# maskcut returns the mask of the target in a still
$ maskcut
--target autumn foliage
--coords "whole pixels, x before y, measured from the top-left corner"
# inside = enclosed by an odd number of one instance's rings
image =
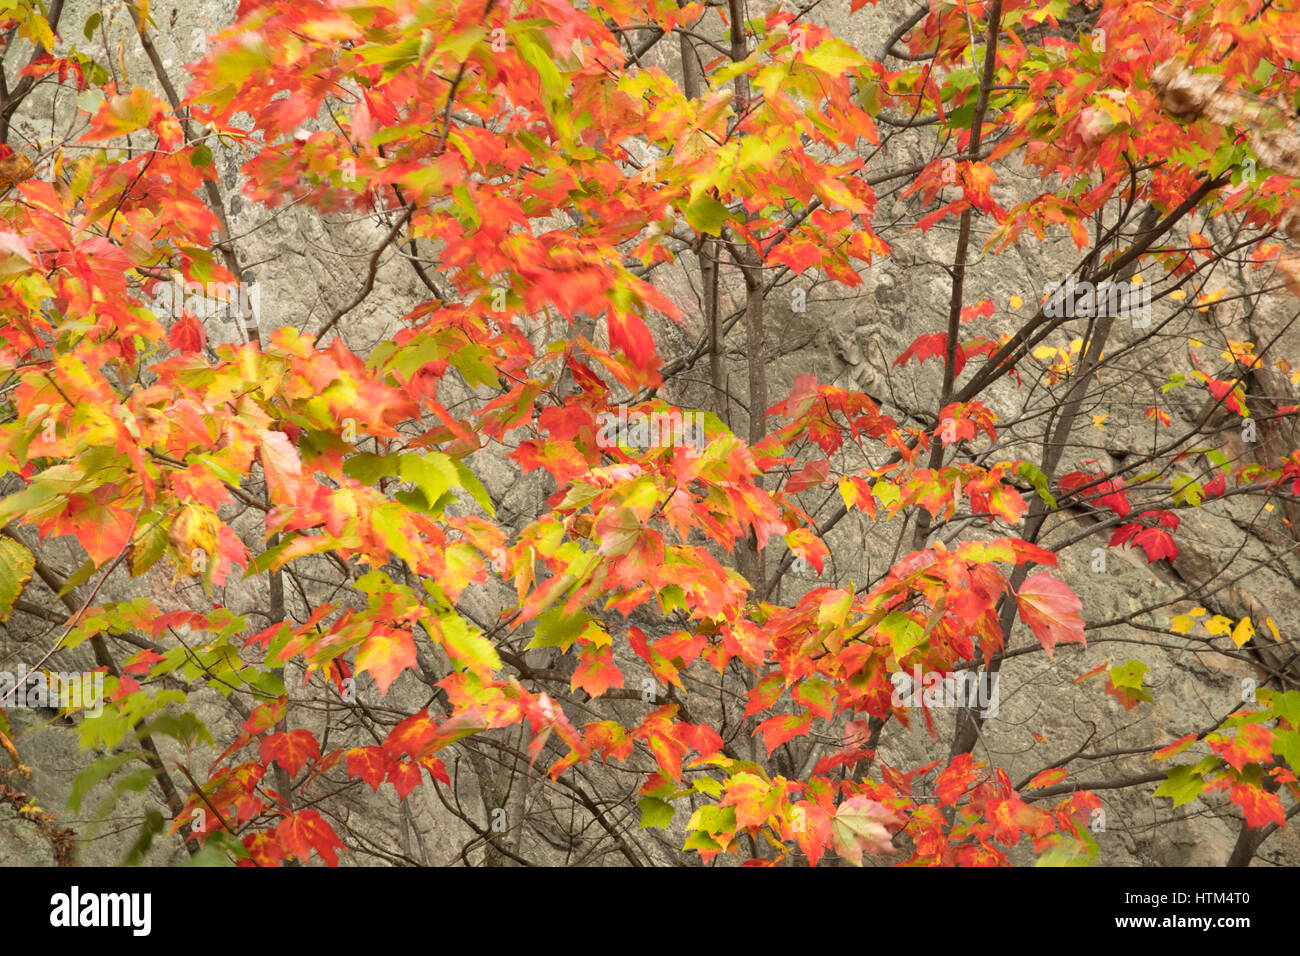
[[[1079,414],[1071,389],[1090,387],[1105,334],[1083,319],[1045,316],[1034,290],[1011,333],[991,330],[1007,303],[968,300],[954,277],[952,309],[889,361],[934,385],[939,403],[903,421],[866,393],[802,373],[779,395],[751,365],[745,415],[704,408],[705,447],[600,442],[601,415],[615,409],[674,413],[670,341],[710,336],[703,312],[656,284],[657,273],[689,255],[734,267],[747,346],[762,353],[765,282],[813,273],[850,290],[892,253],[878,187],[920,204],[913,230],[958,230],[955,277],[975,258],[1060,235],[1091,254],[1092,280],[1128,281],[1138,266],[1196,297],[1208,261],[1186,235],[1192,215],[1233,215],[1254,232],[1247,253],[1260,270],[1287,259],[1294,183],[1278,158],[1296,121],[1237,120],[1244,104],[1296,103],[1300,15],[1254,0],[933,3],[876,59],[785,6],[766,9],[621,0],[244,2],[172,97],[151,75],[117,83],[26,1],[5,14],[36,51],[22,74],[75,100],[74,136],[33,149],[12,137],[0,171],[0,616],[17,621],[41,588],[64,592],[44,654],[91,646],[110,696],[102,715],[78,717],[82,744],[109,750],[76,796],[127,778],[157,788],[169,833],[249,866],[339,859],[354,848],[325,797],[344,785],[451,793],[455,762],[474,747],[515,747],[521,773],[567,789],[602,828],[684,826],[685,852],[761,865],[881,859],[921,866],[1105,860],[1088,825],[1100,804],[1053,743],[1025,782],[981,758],[973,737],[915,766],[888,766],[876,752],[890,725],[936,727],[931,709],[898,707],[893,675],[999,668],[1016,632],[1053,662],[1087,647],[1089,615],[1039,531],[1068,505],[1105,523],[1099,543],[1157,563],[1177,558],[1180,512],[1238,494],[1281,499],[1300,492],[1300,450],[1263,462],[1213,462],[1184,435],[1153,466],[1126,475],[998,454],[1003,427],[989,388],[1055,387],[1065,436]],[[205,322],[190,309],[159,315],[156,291],[173,280],[234,288],[247,281],[224,209],[221,157],[237,161],[245,202],[373,218],[372,255],[357,262],[358,295],[303,323]],[[1226,791],[1250,829],[1281,824],[1299,796],[1300,694],[1284,681],[1262,684],[1257,703],[1157,751],[1163,797]],[[383,258],[402,253],[421,270],[424,298],[379,345],[357,352],[346,341]],[[832,580],[826,501],[899,538],[892,564],[868,581]],[[1203,363],[1174,384],[1248,418],[1247,365]],[[505,514],[482,470],[493,459],[539,481],[534,514]],[[370,741],[339,746],[304,700],[350,706],[361,697]],[[650,38],[667,45],[705,35],[693,84],[634,52]],[[907,119],[933,116],[934,158],[915,165],[884,147]],[[1141,671],[1117,662],[1104,689],[1128,707],[1149,706]],[[116,583],[162,572],[176,600],[114,596]],[[188,696],[198,686],[217,691],[236,715],[222,725],[202,720]],[[637,777],[627,799],[596,792],[609,767]],[[828,582],[782,592],[777,585],[797,561]],[[1006,169],[1030,174],[1041,194],[1011,203]],[[330,586],[299,603],[293,575],[307,573]],[[132,43],[147,43],[159,27],[137,6]],[[64,568],[49,547],[75,540],[83,563]],[[1212,79],[1204,89],[1155,64],[1171,63]],[[1175,755],[1201,740],[1210,756],[1179,767]],[[494,617],[470,614],[468,593],[487,595]],[[244,580],[269,597],[226,603]],[[537,648],[554,648],[566,666],[533,664]],[[1240,649],[1251,637],[1231,619],[1223,636]],[[1186,636],[1205,610],[1165,629]],[[1241,182],[1245,157],[1257,157],[1258,179]],[[853,17],[879,16],[874,4],[853,0]]]

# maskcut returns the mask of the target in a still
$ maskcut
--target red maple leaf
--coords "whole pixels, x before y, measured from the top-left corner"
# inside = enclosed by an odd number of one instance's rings
[[[1169,532],[1159,528],[1144,528],[1133,537],[1133,544],[1144,549],[1149,563],[1165,558],[1171,560],[1177,557],[1179,551],[1172,537]]]
[[[622,352],[630,364],[641,376],[637,379],[649,385],[659,385],[658,369],[661,364],[653,337],[642,319],[634,314],[611,309],[607,321],[610,345],[612,349]]]
[[[422,778],[419,762],[413,761],[395,761],[389,767],[387,775],[388,782],[392,783],[401,799],[405,799],[409,793],[422,783]]]
[[[795,493],[819,485],[826,480],[829,469],[829,459],[817,459],[807,463],[804,467],[790,476],[783,489],[788,493]]]
[[[443,762],[437,758],[431,755],[427,755],[418,759],[418,763],[428,771],[433,779],[442,783],[448,786],[452,784]]]
[[[297,452],[292,442],[284,432],[270,431],[263,438],[261,444],[261,458],[268,486],[272,491],[284,496],[288,501],[296,503],[299,491],[303,484],[302,465]]]
[[[274,761],[286,770],[291,777],[295,776],[308,761],[319,758],[321,753],[319,744],[315,736],[307,729],[296,729],[292,731],[270,735],[262,743],[259,749],[259,757],[264,764]]]
[[[934,793],[939,806],[955,806],[957,799],[967,791],[979,776],[979,772],[975,769],[973,758],[969,753],[963,753],[954,758],[940,774],[935,784]]]
[[[1272,733],[1261,724],[1250,724],[1239,728],[1235,736],[1230,738],[1220,735],[1212,735],[1207,738],[1210,748],[1236,770],[1241,771],[1250,763],[1266,763],[1272,761]]]
[[[328,866],[337,866],[337,849],[346,849],[330,825],[315,810],[305,810],[284,819],[275,831],[276,837],[282,847],[305,863],[313,849]]]
[[[816,866],[823,855],[831,838],[832,816],[818,804],[810,802],[800,802],[793,807],[793,811],[801,814],[801,826],[795,826],[793,836],[800,849],[807,856],[810,866]]]
[[[164,659],[163,656],[150,650],[145,649],[132,656],[123,667],[123,673],[135,675],[144,675],[149,673],[154,664]]]
[[[1059,782],[1067,777],[1069,773],[1066,769],[1060,768],[1056,768],[1043,771],[1033,777],[1024,788],[1029,789],[1048,786]]]
[[[115,558],[129,544],[135,520],[131,511],[108,504],[110,488],[106,486],[89,495],[81,494],[69,494],[67,506],[60,514],[38,524],[42,537],[52,534],[73,534],[97,566]]]
[[[382,747],[376,746],[351,748],[347,753],[346,765],[349,778],[361,777],[376,793],[385,776],[387,767],[391,760]]]
[[[1022,618],[1051,658],[1056,644],[1075,642],[1086,645],[1083,621],[1079,613],[1082,606],[1080,600],[1069,587],[1046,572],[1040,572],[1027,578],[1017,594],[1017,604]]]
[[[1119,476],[1104,479],[1099,475],[1092,475],[1081,472],[1071,472],[1060,477],[1058,484],[1062,491],[1068,493],[1082,488],[1082,494],[1097,506],[1109,508],[1121,517],[1126,517],[1131,511],[1131,507],[1123,490],[1125,483]]]
[[[943,359],[945,355],[947,337],[946,333],[927,333],[919,336],[892,362],[895,367],[905,364],[910,358],[914,358],[921,363],[931,358]],[[957,363],[954,373],[959,374],[964,363],[964,357],[959,347]]]
[[[1248,827],[1255,828],[1270,823],[1275,823],[1281,827],[1285,827],[1286,817],[1278,795],[1267,791],[1258,786],[1245,784],[1239,784],[1232,787],[1229,798],[1242,808]]]
[[[206,332],[202,324],[191,314],[185,313],[178,321],[174,323],[168,334],[168,342],[171,348],[179,350],[184,353],[190,353],[201,352],[206,342]]]
[[[388,735],[382,746],[389,755],[395,758],[403,754],[420,755],[438,739],[438,725],[429,718],[427,707],[399,722]]]
[[[959,165],[959,173],[964,198],[973,206],[983,212],[996,214],[1002,212],[991,195],[991,186],[998,181],[996,174],[988,164],[983,162],[966,162]]]
[[[285,853],[280,843],[273,834],[263,831],[257,831],[245,835],[242,841],[251,858],[239,860],[238,865],[247,866],[278,867],[285,857]]]
[[[356,669],[358,673],[365,671],[370,672],[382,694],[386,694],[392,683],[403,670],[417,665],[416,649],[411,632],[406,630],[379,626],[374,629],[361,646],[356,659]]]
[[[774,716],[760,723],[755,729],[755,733],[761,733],[769,755],[779,746],[792,738],[807,734],[815,715],[810,711],[801,715],[785,714]]]
[[[602,647],[589,646],[582,651],[579,664],[571,678],[571,689],[581,688],[594,698],[600,696],[611,687],[621,688],[625,685],[622,672],[613,662],[612,645],[606,645]]]

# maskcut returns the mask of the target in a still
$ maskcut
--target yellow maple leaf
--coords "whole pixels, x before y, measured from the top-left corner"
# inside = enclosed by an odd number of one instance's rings
[[[1198,295],[1197,299],[1199,311],[1206,312],[1209,306],[1223,298],[1226,294],[1226,288],[1221,288],[1211,292]]]
[[[1250,617],[1248,616],[1240,620],[1232,632],[1231,638],[1236,646],[1240,648],[1252,638],[1254,634],[1254,627]]]
[[[1228,348],[1220,354],[1225,361],[1238,362],[1249,367],[1259,362],[1258,357],[1254,355],[1254,342],[1241,342],[1229,339],[1227,340]]]
[[[183,576],[198,577],[210,582],[215,563],[220,527],[220,523],[214,511],[206,505],[188,501],[181,505],[172,520],[168,532],[168,541],[172,548],[176,566],[176,574],[173,580],[173,585]]]
[[[1215,614],[1210,620],[1205,622],[1205,627],[1212,635],[1219,635],[1228,634],[1232,628],[1232,623],[1231,619],[1224,616]]]

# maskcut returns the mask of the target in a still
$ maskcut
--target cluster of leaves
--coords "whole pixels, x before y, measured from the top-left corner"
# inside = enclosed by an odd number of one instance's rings
[[[306,620],[254,625],[213,598],[207,611],[163,609],[144,599],[83,606],[58,646],[131,632],[176,646],[138,652],[109,678],[110,707],[80,723],[86,745],[112,747],[160,733],[187,747],[213,739],[165,675],[258,701],[172,823],[210,812],[218,823],[197,833],[261,866],[315,855],[332,865],[343,843],[309,797],[334,767],[376,789],[450,785],[441,754],[463,738],[507,727],[527,728],[530,760],[558,748],[547,772],[557,779],[581,763],[653,759],[639,790],[643,827],[666,827],[690,796],[687,846],[705,858],[747,851],[752,863],[908,850],[911,864],[1001,864],[1022,838],[1055,861],[1096,856],[1086,817],[1100,802],[1080,791],[1049,810],[1027,803],[1002,771],[963,755],[907,771],[874,763],[870,722],[911,719],[891,698],[892,673],[949,672],[1005,650],[1010,606],[1045,651],[1085,640],[1080,601],[1052,571],[1055,554],[1010,532],[1030,508],[1014,479],[1027,477],[1043,501],[1071,498],[1129,517],[1124,479],[1073,472],[1052,482],[1028,462],[940,461],[943,448],[997,436],[996,415],[971,392],[953,391],[931,430],[900,425],[867,396],[800,376],[761,441],[747,442],[706,414],[706,449],[605,447],[598,417],[620,402],[653,411],[648,396],[664,384],[652,322],[682,313],[643,273],[674,255],[672,242],[727,237],[763,267],[820,272],[849,287],[888,246],[871,227],[877,201],[856,148],[881,142],[874,117],[887,107],[930,112],[965,151],[985,99],[1000,140],[990,155],[925,165],[910,187],[930,206],[948,186],[960,192],[917,225],[977,212],[996,221],[989,249],[1061,224],[1086,245],[1088,216],[1132,187],[1130,169],[1150,169],[1146,195],[1170,210],[1199,189],[1227,131],[1187,127],[1163,112],[1143,70],[1178,51],[1207,59],[1218,43],[1206,2],[1175,31],[1161,3],[1105,4],[1099,20],[1108,45],[1019,38],[1064,15],[1066,2],[937,5],[906,40],[917,61],[896,72],[779,8],[744,25],[753,42],[742,57],[705,64],[706,89],[692,99],[661,68],[632,66],[618,34],[649,24],[668,33],[701,17],[702,4],[478,0],[246,3],[193,71],[185,112],[140,86],[86,99],[85,161],[51,157],[46,174],[13,183],[0,208],[0,369],[6,374],[0,467],[23,484],[0,502],[0,524],[76,539],[88,557],[66,588],[167,562],[211,596],[237,574],[266,575],[323,555],[348,576],[355,601],[321,602]],[[411,310],[398,333],[362,357],[336,337],[343,309],[313,335],[290,328],[212,347],[196,315],[158,316],[147,301],[157,282],[238,283],[217,243],[224,224],[205,200],[217,145],[246,152],[247,195],[263,204],[381,212],[411,239],[437,243],[439,276],[455,288]],[[800,494],[834,486],[847,508],[883,521],[905,512],[946,519],[967,505],[989,534],[909,550],[871,588],[814,587],[789,606],[755,597],[757,585],[723,562],[752,537],[759,551],[779,540],[822,572],[828,552]],[[436,654],[441,703],[404,716],[375,746],[329,749],[309,728],[288,728],[283,669],[291,661],[337,693],[365,673],[385,695],[423,648]],[[1237,719],[1237,737],[1209,742],[1222,762],[1177,770],[1180,801],[1215,771],[1252,826],[1281,817],[1276,786],[1297,784],[1268,754],[1293,756],[1294,706]],[[797,780],[737,757],[715,726],[691,720],[683,672],[693,666],[748,672],[745,710],[768,752],[847,721],[845,736]],[[522,672],[509,672],[507,643],[575,653],[570,689],[597,700],[625,687],[633,658],[671,692],[639,719],[578,722]],[[921,336],[896,361],[938,359],[950,381],[986,382],[1014,369],[1037,343],[983,336],[956,343],[955,329]],[[556,490],[540,516],[511,531],[472,466],[473,455],[505,452],[523,472],[543,471]],[[1013,152],[1074,184],[1008,210],[995,201],[992,162]],[[1238,30],[1220,70],[1228,77],[1260,77],[1243,64],[1290,54],[1267,8]],[[1110,544],[1142,547],[1150,561],[1176,556],[1174,511],[1154,508],[1117,527]],[[9,615],[37,560],[16,535],[0,540],[0,614]],[[488,626],[467,617],[461,595],[495,577],[516,597]],[[973,68],[970,27],[999,16],[991,93]],[[118,786],[144,787],[160,770],[138,751],[91,768],[77,796],[134,758],[146,765]],[[49,55],[31,69],[85,94],[94,79]],[[1245,416],[1234,382],[1194,371],[1215,398]],[[1226,200],[1232,210],[1278,211],[1272,187]],[[847,442],[885,463],[832,476]],[[1300,486],[1296,461],[1236,478]],[[260,511],[261,549],[233,530],[233,512]],[[1189,256],[1158,252],[1175,276],[1195,272]],[[535,320],[556,318],[563,333],[539,346]],[[1284,70],[1253,81],[1272,92],[1298,81]],[[669,625],[655,638],[630,621],[637,612]],[[578,332],[588,315],[604,318],[601,337]],[[474,408],[445,400],[459,387],[473,390]],[[1052,770],[1027,787],[1057,785],[1067,772]],[[330,99],[332,125],[307,129]],[[1222,474],[1194,497],[1226,494]],[[972,322],[993,313],[984,302],[960,316]],[[275,766],[293,792],[270,785]]]

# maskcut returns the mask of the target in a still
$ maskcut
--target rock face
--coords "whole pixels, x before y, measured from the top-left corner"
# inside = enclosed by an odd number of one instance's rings
[[[1151,771],[1148,749],[1203,729],[1233,711],[1287,657],[1268,646],[1234,655],[1209,651],[1204,633],[1169,634],[1169,621],[1198,604],[1231,620],[1271,618],[1282,635],[1300,634],[1296,541],[1281,512],[1260,515],[1255,505],[1229,501],[1198,511],[1181,511],[1180,554],[1171,564],[1105,546],[1104,535],[1069,544],[1096,516],[1066,509],[1048,521],[1041,543],[1061,553],[1061,574],[1082,600],[1089,647],[1061,647],[1053,660],[1034,653],[1035,639],[1018,624],[997,687],[997,714],[982,724],[976,755],[1005,767],[1016,785],[1080,751],[1090,756],[1076,778],[1097,786],[1106,810],[1094,828],[1102,865],[1223,865],[1237,841],[1240,814],[1221,793],[1178,807],[1152,795],[1157,782],[1110,791],[1107,783]],[[767,301],[769,396],[782,399],[799,375],[865,391],[902,424],[933,428],[941,392],[933,363],[895,366],[894,360],[918,335],[946,328],[956,228],[939,224],[923,234],[910,228],[924,213],[918,197],[902,198],[905,177],[880,188],[878,220],[898,223],[885,237],[893,251],[865,271],[858,289],[787,273]],[[448,763],[454,796],[487,828],[496,810],[531,821],[510,846],[464,849],[477,835],[426,785],[401,802],[390,788],[351,787],[332,799],[360,853],[342,858],[345,865],[507,863],[512,852],[558,864],[618,864],[621,856],[591,834],[574,838],[565,823],[572,808],[523,773],[510,742],[497,752],[467,752]],[[1154,321],[1166,323],[1166,353],[1142,352],[1140,365],[1116,365],[1089,395],[1057,470],[1122,469],[1149,452],[1162,434],[1197,428],[1205,416],[1197,403],[1173,401],[1173,422],[1162,431],[1143,412],[1161,401],[1160,385],[1182,365],[1186,339],[1200,339],[1215,354],[1222,339],[1276,341],[1275,353],[1300,356],[1300,339],[1287,301],[1261,297],[1200,312],[1156,305]],[[294,206],[269,210],[240,196],[239,156],[216,148],[227,213],[245,267],[259,285],[262,331],[289,325],[312,333],[362,286],[365,257],[388,229],[377,216],[323,216]],[[75,857],[82,864],[114,864],[126,859],[147,810],[159,807],[155,790],[127,788],[100,814],[103,785],[73,812],[68,806],[74,781],[99,755],[78,749],[75,729],[34,711],[11,710],[15,744],[31,776],[10,781],[78,834]],[[972,334],[992,337],[1018,329],[1018,319],[1076,264],[1079,254],[1068,237],[1052,237],[980,259],[967,276],[966,304],[990,300],[996,309]],[[812,588],[875,581],[896,558],[902,518],[874,521],[855,511],[827,533],[832,558],[822,576],[795,567],[771,599],[788,603]],[[362,354],[401,328],[401,318],[429,292],[403,256],[383,257],[373,291],[339,329],[350,348]],[[1061,388],[1036,390],[1009,377],[982,395],[1005,429],[986,460],[1042,459],[1042,417]],[[186,80],[180,65],[201,53],[204,35],[232,22],[235,2],[183,2],[153,8],[159,50],[174,82]],[[702,336],[698,261],[687,253],[655,275],[655,283],[683,308],[685,322],[655,330],[666,361],[687,354]],[[468,461],[507,520],[522,528],[552,486],[485,450]],[[812,15],[873,56],[912,6],[885,0],[850,17],[847,0],[835,0]],[[125,20],[108,21],[87,45],[80,27],[99,6],[80,0],[65,5],[61,34],[81,47],[116,51],[123,36],[131,82],[158,85]],[[304,688],[302,666],[293,662],[284,673],[301,719],[329,729],[335,746],[366,744],[349,706]],[[14,808],[0,803],[0,864],[51,865],[57,860],[50,840]],[[60,632],[55,620],[17,613],[1,641],[5,666],[37,663]],[[138,579],[115,579],[100,600],[147,596],[164,610],[202,606],[197,584],[177,588],[158,567]],[[1130,711],[1101,691],[1105,674],[1074,682],[1099,664],[1144,663],[1153,701]],[[907,728],[892,725],[880,742],[881,764],[919,766],[936,746],[920,713]],[[716,409],[705,356],[669,384],[664,397],[682,407]],[[360,702],[413,711],[427,702],[427,687],[406,673],[382,699],[372,685],[359,688]],[[681,862],[682,815],[673,830],[631,832],[637,851],[656,863]],[[921,130],[891,139],[885,168],[903,168],[932,159],[937,146]],[[229,583],[222,600],[240,612],[272,606],[266,575]],[[35,136],[63,107],[38,90],[14,123],[18,137]],[[233,732],[234,718],[226,699],[209,687],[192,693],[191,703],[212,728]],[[493,619],[506,595],[483,585],[466,593],[465,614],[480,622]],[[1292,865],[1300,861],[1300,842],[1289,828],[1270,837],[1259,857]],[[728,390],[742,395],[746,376],[741,323],[727,344]],[[84,559],[67,537],[42,546],[45,563],[69,575]],[[625,813],[635,804],[634,782],[604,775],[598,792]],[[159,835],[141,862],[175,866],[186,857],[177,839]],[[998,200],[1007,206],[1041,192],[1034,170],[1002,185]],[[1250,455],[1257,446],[1242,440],[1240,421],[1226,421],[1218,440],[1229,455]],[[164,756],[203,766],[223,748],[201,743],[186,754],[170,740]],[[524,653],[528,667],[572,670],[573,661],[549,648]],[[737,707],[729,713],[739,749],[766,756]],[[326,596],[321,592],[285,595],[286,609],[302,620]],[[57,658],[61,670],[95,667],[90,648],[85,644]],[[743,287],[729,276],[720,308],[724,316],[743,310]],[[225,518],[251,544],[261,544],[260,516]],[[838,474],[879,462],[852,448],[831,463]],[[1106,351],[1119,353],[1142,333],[1118,320]],[[217,321],[207,327],[210,342],[241,341],[237,323]],[[957,711],[941,707],[932,716],[939,739],[952,738]],[[654,49],[657,65],[677,74],[676,46]],[[421,647],[421,670],[445,674],[446,663]],[[739,435],[748,423],[739,403],[724,416]],[[1071,344],[1063,335],[1046,343],[1065,355]],[[641,702],[619,701],[631,721]],[[1208,221],[1202,228],[1213,235],[1227,225]],[[1297,445],[1289,433],[1276,439],[1289,450]],[[817,519],[834,512],[834,495]],[[619,660],[631,676],[638,662]],[[1273,391],[1278,405],[1295,398]],[[1270,387],[1291,391],[1285,377]]]

